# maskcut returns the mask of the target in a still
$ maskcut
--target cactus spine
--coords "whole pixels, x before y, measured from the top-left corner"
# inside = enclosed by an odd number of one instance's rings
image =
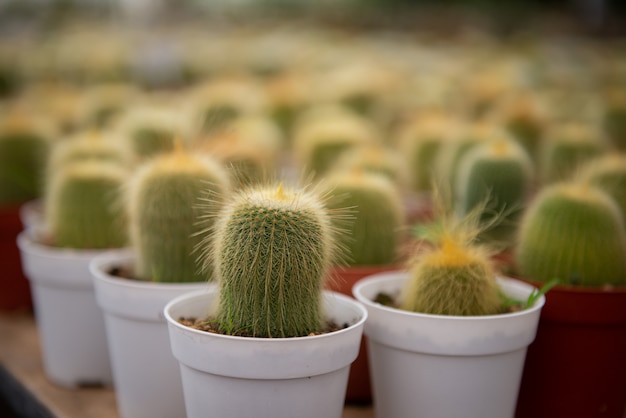
[[[289,189],[281,186],[260,186],[240,191],[226,206],[218,217],[210,257],[205,258],[205,262],[213,262],[220,286],[219,303],[216,319],[223,332],[260,337],[284,337],[303,336],[319,330],[323,326],[321,302],[322,289],[327,273],[337,254],[331,217],[316,194],[306,189]]]
[[[468,316],[497,314],[502,311],[502,302],[499,288],[495,279],[495,274],[489,251],[487,247],[476,244],[475,240],[481,229],[477,225],[479,212],[475,211],[466,217],[454,219],[450,214],[443,218],[436,228],[432,229],[430,239],[433,245],[419,251],[409,263],[409,279],[403,291],[401,309],[428,314]]]
[[[161,282],[181,282],[202,281],[206,279],[206,274],[212,281],[212,272],[202,272],[193,249],[201,239],[203,230],[210,230],[213,218],[205,219],[200,223],[200,199],[206,198],[203,204],[215,210],[221,206],[222,197],[229,187],[227,174],[221,165],[209,157],[192,155],[179,148],[175,151],[155,157],[142,166],[129,183],[127,192],[131,243],[136,253],[135,275],[140,279]]]
[[[127,170],[119,165],[100,161],[87,161],[70,164],[60,168],[47,185],[45,205],[46,221],[55,246],[84,249],[98,249],[122,247],[127,244],[127,235],[126,220],[121,199],[121,188],[128,174]]]
[[[400,233],[404,215],[400,193],[395,186],[388,178],[378,174],[355,170],[347,172],[338,173],[328,178],[325,183],[329,197],[326,206],[331,210],[337,210],[343,208],[353,208],[354,216],[349,223],[338,217],[336,227],[346,229],[351,233],[345,235],[342,244],[347,249],[346,260],[350,265],[387,265],[397,261]]]
[[[616,204],[608,195],[597,188],[585,183],[577,183],[569,182],[546,186],[527,209],[521,222],[516,252],[516,260],[520,273],[527,278],[544,282],[557,278],[564,284],[595,286],[606,284],[626,284],[626,238],[622,217]]]

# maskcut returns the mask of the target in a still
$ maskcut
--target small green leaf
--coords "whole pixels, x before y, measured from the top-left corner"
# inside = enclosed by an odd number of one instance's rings
[[[546,294],[551,288],[560,283],[560,279],[552,279],[546,283],[539,289],[534,289],[529,296],[525,304],[524,308],[527,309],[531,308],[541,296]]]

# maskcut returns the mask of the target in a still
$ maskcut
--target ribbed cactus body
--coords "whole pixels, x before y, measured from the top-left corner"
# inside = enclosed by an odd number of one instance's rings
[[[430,191],[433,185],[433,177],[438,169],[437,163],[441,158],[439,154],[448,144],[458,128],[456,121],[439,113],[435,113],[413,121],[403,128],[399,134],[399,146],[407,162],[409,174],[409,182],[412,189],[416,191]]]
[[[583,125],[569,124],[555,127],[548,135],[539,152],[539,166],[541,173],[541,179],[544,184],[568,180],[585,164],[597,157],[602,155],[606,150],[606,146],[599,134],[588,127]]]
[[[84,249],[98,249],[122,247],[127,244],[127,236],[126,219],[120,195],[123,183],[128,175],[127,170],[116,164],[97,162],[80,162],[63,167],[53,176],[47,189],[45,205],[46,220],[55,246]]]
[[[354,217],[347,222],[337,219],[337,228],[346,228],[350,233],[343,236],[342,246],[346,248],[346,262],[351,265],[382,265],[391,264],[397,261],[400,242],[400,230],[404,217],[401,197],[395,185],[387,178],[379,174],[357,171],[336,174],[328,178],[325,183],[330,197],[325,205],[331,210],[350,208]]]
[[[404,290],[401,306],[402,309],[423,313],[442,315],[489,315],[501,312],[502,302],[492,266],[487,256],[478,250],[451,240],[446,239],[414,260],[409,266],[409,280]]]
[[[521,223],[516,251],[516,260],[520,274],[527,278],[545,282],[557,278],[564,284],[595,286],[606,284],[626,284],[626,239],[622,217],[616,204],[607,194],[596,188],[585,184],[556,184],[547,187],[536,197],[525,213]]]
[[[259,187],[242,191],[221,212],[216,223],[212,256],[220,287],[217,321],[224,332],[242,334],[259,337],[285,337],[302,336],[319,330],[322,325],[321,293],[327,272],[333,260],[335,251],[331,222],[324,206],[314,194],[309,191],[279,187]]]
[[[155,158],[142,167],[130,183],[128,189],[128,198],[131,238],[131,242],[136,254],[135,274],[139,279],[160,282],[180,282],[205,281],[208,274],[209,280],[213,279],[212,271],[202,272],[194,249],[202,239],[202,232],[211,228],[212,218],[200,220],[201,211],[209,209],[217,210],[221,205],[224,193],[230,188],[225,170],[217,162],[205,157],[193,156],[179,150]],[[201,198],[203,208],[200,208]]]
[[[49,142],[38,134],[25,131],[23,132],[10,132],[0,133],[0,204],[20,203],[40,196],[42,192],[42,186],[45,169],[45,163],[49,150]]]
[[[626,155],[620,154],[611,154],[593,161],[582,169],[580,175],[581,179],[601,189],[613,198],[619,207],[625,222],[626,220]]]
[[[484,237],[489,238],[509,240],[515,230],[517,220],[523,209],[531,190],[533,178],[533,163],[526,151],[519,145],[511,140],[498,140],[493,142],[481,145],[471,151],[461,160],[454,187],[455,193],[455,208],[461,216],[468,214],[477,207],[484,207],[481,217],[481,221],[486,223],[497,222],[493,227],[485,231]]]
[[[500,129],[490,124],[484,122],[480,122],[470,126],[457,137],[447,143],[438,153],[438,158],[436,171],[439,176],[439,179],[450,185],[452,191],[454,187],[454,183],[457,179],[460,162],[466,154],[479,145],[504,138],[508,136]]]
[[[317,178],[321,178],[337,161],[344,152],[362,145],[370,144],[374,142],[373,128],[367,120],[358,116],[348,113],[343,110],[338,110],[334,113],[329,111],[326,118],[315,116],[314,120],[302,124],[296,129],[294,146],[301,166],[308,172],[313,173]]]

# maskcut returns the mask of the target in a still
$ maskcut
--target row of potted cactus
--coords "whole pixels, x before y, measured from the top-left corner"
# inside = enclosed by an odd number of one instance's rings
[[[72,187],[77,187],[81,190],[95,190],[99,187],[105,188],[110,187],[114,190],[118,188],[122,178],[118,173],[129,173],[125,169],[123,165],[116,162],[107,161],[103,162],[97,156],[90,161],[81,160],[78,162],[67,163],[71,170],[64,171],[59,166],[59,170],[50,182],[50,193],[45,201],[46,207],[46,216],[50,216],[48,225],[52,227],[51,233],[48,237],[43,239],[43,244],[54,242],[60,243],[65,246],[77,246],[76,242],[81,243],[88,242],[87,247],[97,247],[93,240],[101,236],[107,237],[107,234],[98,234],[97,229],[92,236],[85,235],[86,226],[76,235],[76,224],[85,218],[85,226],[94,222],[88,217],[97,215],[97,211],[89,210],[85,210],[88,205],[93,204],[96,198],[111,198],[115,193],[97,193],[89,199],[85,199],[86,193],[78,193],[72,192]],[[565,195],[569,197],[579,198],[583,197],[587,199],[595,193],[601,195],[601,197],[596,198],[597,201],[604,201],[604,205],[609,208],[607,213],[611,213],[616,221],[613,224],[608,226],[608,230],[618,234],[615,240],[602,239],[608,243],[623,244],[624,240],[620,237],[619,233],[624,231],[621,227],[621,212],[618,206],[608,197],[589,185],[585,185],[581,192],[576,193],[572,188],[567,188],[559,186],[553,189],[566,189]],[[366,183],[365,179],[371,176],[377,179],[379,183],[389,179],[373,174],[354,170],[345,174],[347,186],[354,185],[358,186],[362,183]],[[180,150],[174,152],[171,156],[163,157],[163,166],[168,167],[174,167],[176,161],[181,162],[180,166],[187,169],[193,168],[192,160],[185,156],[184,152]],[[194,215],[182,209],[194,208],[194,202],[188,202],[183,204],[179,209],[165,212],[171,216],[175,214],[186,219],[188,225],[190,219],[194,219]],[[446,244],[441,244],[441,248],[452,251],[453,256],[442,256],[442,260],[450,260],[455,263],[468,257],[461,254],[458,248],[450,247],[450,241]],[[619,262],[624,260],[618,256],[623,249],[618,247],[614,256],[609,256],[606,262],[599,262],[599,266],[605,266],[611,261],[616,263],[616,267],[619,267]],[[65,204],[73,203],[76,207],[72,210],[67,210],[54,209],[57,202],[61,203],[61,199],[56,199],[53,197],[62,195],[67,196],[62,199]],[[204,202],[205,206],[219,202],[219,193],[205,195]],[[151,198],[156,198],[161,191],[166,190],[165,183],[159,183],[153,192],[146,194]],[[159,205],[152,203],[147,205],[148,210],[167,207],[173,203],[173,198],[166,199],[167,205],[163,204]],[[164,232],[157,235],[165,246],[173,241],[168,233]],[[361,203],[347,204],[348,207],[355,206],[356,217],[360,208],[365,214],[367,205],[361,201]],[[394,198],[388,194],[386,198],[382,198],[374,199],[375,202],[382,202],[396,204],[396,214],[398,202],[394,202]],[[52,316],[44,313],[43,308],[38,307],[38,315],[45,319],[38,320],[42,323],[47,320],[50,321]],[[598,230],[598,226],[593,226],[590,231],[586,231],[580,232],[581,236],[588,238],[593,236],[593,232]],[[106,168],[102,171],[104,180],[100,179],[94,181],[94,172],[100,172],[94,167],[101,167]],[[131,206],[136,207],[143,202],[150,202],[150,198],[135,198]],[[154,266],[145,269],[144,271],[156,272],[157,277],[161,276],[162,269]],[[141,241],[138,223],[135,223],[135,229],[131,229],[137,237],[135,242]],[[164,255],[155,257],[159,262],[167,256],[174,254],[171,250],[166,250]],[[196,188],[195,191],[191,192],[188,198],[191,200],[197,199],[200,194]],[[28,272],[36,278],[37,274],[29,269],[29,257],[25,257],[25,263]],[[69,213],[74,222],[63,222],[63,213]],[[344,191],[338,195],[351,196],[352,198],[359,194],[353,191],[348,192]],[[117,208],[105,202],[97,206],[101,209],[110,208]],[[76,382],[89,383],[95,382],[87,377],[82,377]],[[101,214],[109,218],[110,223],[112,219],[111,212],[100,210]],[[605,213],[598,218],[604,222],[609,222],[610,218]],[[552,239],[542,236],[538,239],[540,243],[550,242]],[[536,265],[537,257],[529,256],[528,258],[533,261],[527,264],[531,266]],[[163,220],[157,212],[155,223],[163,225]],[[386,228],[382,228],[382,232],[387,234],[396,227],[390,226]],[[565,212],[563,209],[559,209],[557,219],[562,219]],[[522,270],[521,275],[529,277],[535,277],[534,273],[527,273]],[[210,226],[204,225],[203,231],[206,233],[213,231]],[[624,276],[617,273],[615,281],[618,286],[621,283],[619,278]],[[283,192],[277,189],[274,197],[281,197]],[[555,236],[566,228],[557,228],[557,232],[553,232],[552,236]],[[358,252],[355,248],[352,252],[352,257],[358,258]],[[55,269],[46,267],[44,270],[47,275]],[[149,162],[155,165],[162,159],[156,158]],[[572,257],[572,260],[583,260],[582,255]],[[152,226],[146,230],[152,235],[155,227]],[[189,236],[193,235],[190,230],[186,230],[183,235]],[[390,215],[383,218],[389,220],[393,220],[395,215]],[[65,225],[70,227],[69,232],[62,232]],[[174,182],[179,185],[176,189],[178,194],[180,189],[180,184],[175,182],[181,181],[179,178]],[[528,247],[532,250],[538,248],[536,243]],[[207,184],[214,183],[215,180],[206,183],[202,183],[202,187],[206,188]],[[541,201],[541,194],[535,199],[538,205]],[[116,222],[125,217],[122,216],[114,216]],[[534,212],[529,209],[526,215],[530,217]],[[360,226],[358,231],[361,232],[365,231],[365,226]],[[165,266],[173,266],[176,262],[170,261]],[[115,303],[113,309],[119,309],[120,304]],[[114,238],[112,242],[117,242],[119,246],[119,238]],[[349,225],[350,221],[343,218],[343,222]],[[334,229],[341,228],[341,219],[339,223]],[[123,232],[122,229],[113,229],[114,232]],[[183,253],[192,253],[189,247]],[[362,244],[363,240],[359,239],[355,244]],[[581,280],[584,278],[577,276],[572,279]],[[393,188],[383,188],[388,193]],[[85,317],[81,317],[82,322],[88,322]],[[545,231],[546,227],[541,227],[539,231]],[[81,157],[87,160],[89,160],[93,157]],[[336,186],[338,191],[342,191],[340,186]],[[384,262],[389,262],[390,258],[388,256]],[[85,262],[83,259],[83,272],[84,274]],[[205,280],[209,273],[205,270]],[[593,273],[590,277],[597,277],[597,274]],[[36,287],[35,293],[36,295],[40,292]],[[93,257],[93,251],[90,251],[90,258]],[[393,242],[393,237],[391,241],[380,240],[384,242]],[[171,221],[167,223],[172,225],[171,218],[166,218]],[[211,267],[210,262],[204,266]],[[572,239],[566,242],[577,242]],[[348,241],[344,246],[351,245]],[[523,259],[520,252],[519,260]],[[521,229],[526,234],[527,229]],[[609,251],[602,251],[601,253],[605,254]],[[64,366],[64,372],[69,371]],[[377,399],[383,399],[380,394]],[[199,176],[195,175],[190,178],[196,178]],[[589,219],[585,215],[582,219]],[[549,273],[548,276],[553,275],[556,273]],[[93,350],[92,355],[98,351]],[[614,183],[609,182],[609,185],[614,185]],[[546,187],[546,192],[551,190]],[[383,410],[388,411],[388,406]],[[205,219],[211,219],[211,215]],[[526,235],[522,234],[521,239]],[[546,250],[540,253],[545,254]],[[337,181],[337,185],[342,184]],[[337,200],[341,203],[341,198]],[[32,234],[34,230],[28,232]],[[388,246],[393,246],[393,244],[388,244]],[[40,295],[39,299],[44,299]],[[48,359],[48,364],[52,361]],[[57,381],[62,382],[62,378]],[[111,176],[112,171],[115,175]],[[394,214],[393,209],[390,213]],[[603,237],[607,238],[606,233]],[[166,302],[162,299],[161,303]],[[157,309],[157,318],[159,310]],[[164,238],[168,235],[168,239]],[[171,293],[168,297],[172,297]],[[110,232],[111,228],[107,231]],[[63,320],[66,321],[67,317]]]
[[[623,297],[624,274],[623,221],[623,165],[607,151],[617,147],[619,116],[611,115],[611,143],[597,140],[599,131],[586,131],[593,124],[573,125],[554,118],[550,123],[533,119],[527,109],[514,108],[522,117],[507,119],[513,138],[502,129],[502,120],[477,119],[491,110],[504,111],[494,97],[480,93],[467,99],[476,118],[450,117],[451,107],[428,115],[422,104],[416,106],[416,120],[376,119],[369,110],[380,96],[363,97],[330,106],[296,105],[283,115],[286,137],[277,136],[266,118],[244,121],[257,98],[254,84],[213,81],[192,94],[208,87],[210,100],[200,100],[200,134],[206,136],[199,147],[225,164],[229,172],[194,185],[208,159],[176,148],[173,132],[190,135],[178,126],[187,113],[172,96],[176,112],[128,112],[118,109],[122,140],[132,144],[132,154],[106,135],[93,134],[55,144],[49,163],[43,213],[48,230],[30,229],[20,237],[23,258],[32,286],[48,375],[56,382],[70,386],[115,382],[120,412],[125,416],[156,416],[141,396],[167,387],[169,395],[149,398],[156,411],[172,416],[181,410],[183,392],[163,315],[164,306],[174,296],[196,287],[204,288],[195,300],[207,309],[207,288],[218,286],[213,300],[219,303],[218,321],[234,327],[234,314],[262,319],[250,309],[261,306],[271,319],[276,307],[253,295],[230,288],[242,283],[213,281],[264,269],[264,279],[284,279],[293,268],[285,259],[260,266],[255,258],[220,266],[220,244],[213,244],[213,235],[228,228],[228,221],[213,225],[221,205],[234,212],[234,196],[248,203],[267,200],[273,209],[309,202],[309,193],[293,188],[293,171],[304,171],[328,198],[322,199],[335,243],[344,250],[344,265],[323,265],[318,280],[326,269],[332,277],[324,286],[351,294],[352,282],[376,271],[400,270],[389,283],[398,283],[414,270],[406,263],[434,259],[436,266],[460,268],[465,261],[488,277],[484,295],[497,305],[496,284],[523,300],[532,289],[503,279],[493,280],[495,273],[484,267],[484,254],[474,254],[473,241],[509,247],[515,259],[507,274],[531,281],[534,286],[557,277],[562,283],[549,291],[540,316],[537,341],[530,345],[521,387],[517,414],[536,417],[563,414],[567,404],[573,415],[616,414],[624,410],[624,365],[613,362],[624,338]],[[451,193],[455,216],[471,216],[480,225],[458,236],[427,235],[433,242],[416,250],[405,242],[407,227],[425,219],[405,207],[414,197],[403,184],[430,196],[433,173]],[[359,361],[383,351],[395,330],[382,321],[393,307],[367,302],[376,295],[363,286],[362,304],[369,310]],[[490,309],[477,316],[456,321],[463,311],[436,313],[444,321],[432,327],[440,334],[451,327],[459,339],[445,345],[460,344],[474,326],[492,332],[510,315],[521,321],[521,312],[497,315]],[[374,399],[379,416],[403,415],[400,400],[387,403],[382,387],[410,368],[404,364],[377,366],[373,357],[364,359],[372,363]],[[93,346],[62,343],[54,356],[48,353],[58,332],[43,331],[53,321],[83,337],[93,331],[101,336]],[[424,388],[402,394],[436,410],[455,382],[467,390],[460,378],[443,379],[433,393]],[[484,402],[484,408],[493,407],[497,417],[512,415],[520,372],[502,372],[512,394],[495,396],[502,403]],[[558,331],[556,324],[580,319],[587,310],[596,314],[592,325],[582,332],[586,344],[575,343],[575,332]],[[238,194],[243,185],[261,183],[265,172],[287,172],[282,184]],[[595,165],[580,176],[586,187],[557,185],[596,155]],[[45,305],[73,286],[72,295],[85,294],[88,301],[64,301],[67,312]],[[188,334],[178,319],[193,313],[172,306],[168,309],[173,334]],[[518,339],[515,358],[518,366],[534,333],[531,328]],[[93,367],[89,373],[64,365],[52,367],[57,359],[79,359]],[[429,326],[421,325],[417,337],[428,359],[438,353],[424,341]],[[107,247],[121,247],[122,262],[113,269],[113,252],[93,261]],[[224,304],[239,293],[250,298],[229,312]],[[202,366],[192,360],[184,379],[195,381]],[[318,297],[313,305],[334,312],[327,297]],[[438,375],[422,365],[405,375]],[[588,294],[601,301],[591,308],[578,299]],[[601,209],[574,209],[573,203],[592,202]],[[542,298],[524,313],[536,319]],[[401,139],[390,134],[390,128],[410,128]],[[357,351],[346,350],[341,375]],[[139,336],[148,321],[154,329],[153,337]],[[474,272],[465,278],[457,270],[455,282],[479,278]],[[144,289],[155,294],[143,311]],[[357,307],[351,313],[355,327],[362,325]],[[128,388],[142,376],[147,378],[134,393]],[[603,345],[599,330],[605,328],[613,332]],[[67,254],[80,262],[69,267],[61,259]],[[228,254],[229,259],[246,256],[241,247]],[[368,401],[373,396],[366,390],[352,399]],[[106,227],[98,228],[96,214],[108,218]],[[431,313],[408,315],[430,323]],[[234,403],[225,393],[209,400]],[[431,283],[414,284],[422,296]],[[545,208],[564,197],[569,205]],[[537,230],[526,225],[534,218],[543,225]],[[272,156],[272,165],[259,162],[266,153]],[[172,380],[157,379],[161,373],[174,373]],[[567,305],[566,316],[556,304],[563,299]],[[301,252],[307,256],[319,255],[319,248]],[[244,136],[255,138],[252,153]],[[258,244],[258,254],[275,247]],[[209,185],[225,184],[220,190],[209,192]],[[264,343],[286,339],[255,337]],[[139,349],[141,340],[151,343],[153,348]],[[120,340],[110,337],[119,330],[126,335]],[[278,285],[272,281],[260,287],[271,290]],[[591,224],[595,210],[602,225]],[[411,305],[422,312],[424,304],[414,301]],[[245,153],[231,151],[235,141]],[[55,264],[39,267],[38,258]],[[342,382],[334,396],[342,399]],[[458,399],[468,417],[468,404]],[[592,360],[584,370],[582,358]],[[191,330],[194,339],[205,334]],[[357,377],[354,362],[349,375]],[[564,395],[557,394],[556,387],[564,387]],[[64,122],[61,131],[74,129]],[[467,368],[474,379],[480,373]],[[126,352],[131,360],[118,360]],[[486,408],[476,416],[489,416]],[[443,232],[455,229],[445,223]],[[316,281],[316,292],[325,288]],[[162,354],[168,361],[153,360]],[[437,285],[433,295],[443,294]]]

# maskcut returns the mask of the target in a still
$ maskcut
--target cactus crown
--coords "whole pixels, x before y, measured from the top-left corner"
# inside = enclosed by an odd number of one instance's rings
[[[521,221],[516,251],[516,260],[520,273],[530,279],[546,282],[556,278],[563,284],[594,286],[609,284],[626,284],[626,234],[624,230],[624,222],[617,204],[604,192],[596,187],[584,182],[567,182],[546,186],[534,199]]]
[[[55,246],[84,249],[98,249],[122,247],[127,244],[126,220],[121,199],[121,188],[128,174],[127,170],[119,165],[108,162],[94,161],[87,161],[73,163],[61,168],[51,179],[46,189],[45,203],[46,223]]]
[[[50,153],[48,170],[52,171],[56,171],[60,166],[81,160],[90,159],[114,162],[124,165],[129,165],[131,161],[130,151],[121,140],[94,130],[94,131],[83,132],[62,141],[56,144]]]
[[[333,210],[348,207],[353,209],[354,217],[347,226],[344,219],[336,218],[336,227],[348,229],[351,233],[345,235],[344,244],[347,249],[347,262],[351,265],[379,265],[390,264],[397,261],[400,236],[400,229],[403,223],[404,215],[400,194],[395,185],[386,177],[380,174],[355,169],[351,171],[337,173],[330,177],[323,183],[328,190],[329,196],[326,204],[328,208]]]
[[[402,294],[401,308],[410,311],[442,315],[485,315],[496,314],[502,311],[502,300],[499,288],[495,279],[495,271],[490,256],[493,250],[486,246],[477,244],[476,240],[482,229],[478,221],[482,208],[478,208],[462,218],[457,218],[452,215],[450,210],[441,206],[442,199],[438,196],[437,201],[440,220],[426,230],[425,239],[431,243],[419,249],[408,265],[410,276]]]
[[[218,215],[213,238],[202,243],[205,263],[212,263],[220,283],[219,303],[216,318],[222,332],[260,337],[289,337],[306,335],[320,330],[322,323],[321,297],[323,285],[330,267],[340,254],[330,216],[318,194],[312,190],[271,185],[253,187],[239,191]]]
[[[618,205],[622,213],[623,218],[626,222],[626,155],[618,153],[612,153],[591,161],[582,168],[579,174],[580,181],[585,181],[601,189],[610,195]]]
[[[200,220],[200,199],[207,199],[202,205],[217,208],[222,205],[222,197],[229,188],[229,182],[225,169],[217,162],[206,156],[192,155],[184,150],[178,141],[176,149],[172,152],[157,156],[143,165],[128,184],[127,197],[131,243],[136,253],[136,276],[140,279],[161,282],[185,282],[205,280],[207,275],[212,279],[212,272],[202,272],[193,250],[201,239],[204,230],[211,227],[212,219]]]

